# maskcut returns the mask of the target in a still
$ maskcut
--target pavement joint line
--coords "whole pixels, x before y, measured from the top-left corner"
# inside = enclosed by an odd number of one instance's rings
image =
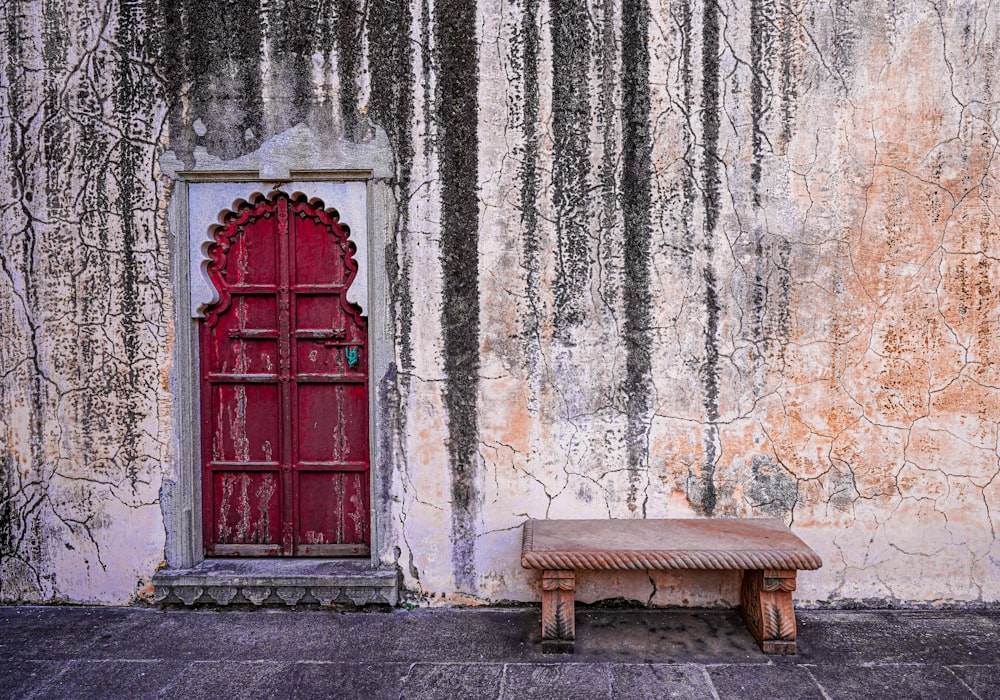
[[[759,662],[718,662],[710,663],[710,662],[695,664],[709,668],[744,667],[748,668],[767,667],[767,666],[774,667],[779,665],[770,660]],[[779,664],[783,666],[788,664]]]
[[[701,666],[702,674],[714,699],[715,700],[722,700],[713,682],[706,666]]]
[[[405,673],[402,674],[400,678],[400,688],[404,687],[417,664],[417,662],[410,662],[407,666]]]
[[[899,662],[862,662],[854,664],[844,664],[847,665],[854,665],[863,668],[878,668],[882,667],[899,668],[942,665],[921,661],[915,661],[911,662],[907,661],[901,661]]]
[[[189,662],[192,664],[247,664],[262,665],[266,664],[285,665],[293,665],[299,663],[298,661],[291,661],[275,659],[194,659]]]
[[[508,669],[507,668],[508,664],[504,663],[502,666],[498,695],[496,700],[503,700],[506,691],[507,673]]]
[[[477,663],[488,664],[502,663],[507,666],[555,666],[559,667],[570,666],[624,666],[637,667],[660,666],[683,667],[703,667],[708,665],[694,662],[680,662],[676,663],[664,662],[604,661],[570,661],[564,662],[544,660],[537,661],[517,661],[473,662]],[[760,666],[766,664],[746,664],[750,666]],[[466,663],[464,662],[439,662],[443,663]],[[729,664],[717,664],[721,665],[731,665]]]
[[[97,664],[104,663],[148,663],[152,664],[165,663],[175,660],[168,658],[144,658],[140,659],[124,658],[95,658],[91,659],[83,658],[73,658],[66,660],[72,663],[78,663],[82,664],[87,663]],[[49,663],[59,660],[47,659],[26,659],[26,661],[45,663]]]
[[[73,660],[58,662],[62,664],[62,668],[55,675],[46,678],[39,687],[33,689],[24,699],[29,700],[48,690],[50,686],[64,676],[74,664]]]
[[[808,665],[801,664],[797,665],[804,670],[810,677],[819,690],[825,700],[833,700],[825,688],[814,675]]]
[[[951,666],[944,665],[944,668],[965,688],[969,691],[972,696],[978,700],[982,700],[981,696],[976,693],[961,677],[956,674]]]
[[[194,665],[193,663],[187,663],[175,674],[173,678],[169,680],[166,684],[162,686],[157,694],[157,698],[170,697],[167,693],[171,687],[177,683]]]

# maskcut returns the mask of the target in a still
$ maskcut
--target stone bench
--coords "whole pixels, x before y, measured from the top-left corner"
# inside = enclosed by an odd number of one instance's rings
[[[542,571],[542,652],[572,652],[575,639],[574,596],[576,571],[633,570],[736,570],[741,572],[740,613],[764,653],[795,654],[796,626],[792,598],[798,570],[817,570],[822,564],[821,558],[778,519],[668,519],[664,520],[530,520],[524,523],[521,566]]]

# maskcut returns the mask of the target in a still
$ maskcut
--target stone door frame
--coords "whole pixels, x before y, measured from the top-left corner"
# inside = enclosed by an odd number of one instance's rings
[[[395,201],[388,174],[367,170],[289,170],[284,178],[268,177],[258,170],[206,170],[176,171],[168,207],[168,224],[172,239],[172,275],[174,283],[174,336],[170,382],[173,422],[172,457],[166,468],[160,494],[165,531],[165,562],[168,569],[191,569],[206,559],[202,538],[199,342],[198,296],[205,296],[197,275],[200,240],[209,233],[192,230],[190,204],[197,187],[210,183],[225,183],[250,194],[260,190],[264,195],[279,187],[290,194],[301,190],[311,197],[337,183],[363,186],[365,221],[350,221],[341,202],[323,200],[326,206],[341,209],[345,223],[351,226],[353,240],[359,231],[365,231],[367,295],[364,305],[369,325],[369,419],[371,479],[370,517],[371,527],[371,567],[391,565],[384,532],[388,523],[388,506],[378,485],[390,479],[391,457],[381,437],[388,426],[379,425],[376,418],[390,410],[379,388],[384,378],[390,374],[394,358],[385,252],[394,227]],[[218,212],[232,207],[232,201],[218,201]]]

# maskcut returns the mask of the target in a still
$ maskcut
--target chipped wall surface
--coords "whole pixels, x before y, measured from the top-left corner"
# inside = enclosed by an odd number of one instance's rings
[[[175,325],[190,315],[176,252],[204,233],[173,230],[166,214],[184,187],[178,169],[267,168],[258,155],[280,145],[301,170],[338,167],[343,144],[390,148],[395,165],[375,179],[393,190],[387,244],[375,251],[369,289],[384,287],[392,326],[389,370],[371,378],[381,462],[374,466],[379,560],[399,566],[411,599],[439,603],[537,599],[535,576],[519,567],[520,525],[528,516],[620,518],[762,516],[782,518],[824,557],[824,568],[799,576],[797,599],[811,604],[991,602],[1000,600],[1000,388],[998,130],[1000,17],[989,4],[741,0],[701,3],[661,0],[451,0],[295,2],[125,0],[98,3],[13,0],[0,7],[0,218],[0,371],[0,600],[124,603],[145,596],[173,526],[160,507],[173,498],[187,418],[178,407]],[[581,575],[579,598],[629,597],[655,604],[732,603],[735,574]]]

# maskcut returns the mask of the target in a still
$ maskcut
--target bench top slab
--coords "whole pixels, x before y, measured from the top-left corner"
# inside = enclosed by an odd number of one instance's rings
[[[706,519],[552,520],[529,520],[524,524],[521,563],[524,568],[535,569],[613,570],[618,569],[651,570],[679,569],[748,570],[811,570],[821,568],[822,558],[778,519]]]

